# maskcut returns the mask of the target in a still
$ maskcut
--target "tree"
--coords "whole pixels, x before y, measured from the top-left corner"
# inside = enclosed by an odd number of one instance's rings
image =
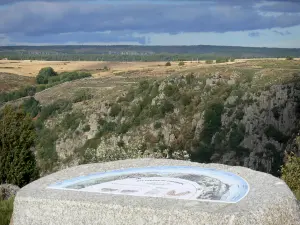
[[[52,77],[57,76],[57,73],[52,69],[54,68],[48,67],[44,67],[46,68],[42,68],[39,72],[39,73],[36,78],[36,82],[39,84],[47,84],[49,82],[49,78]]]
[[[29,115],[20,109],[15,109],[11,106],[6,106],[1,113],[0,118],[0,183],[9,183],[17,185],[21,187],[25,185],[38,178],[38,171],[34,154],[31,149],[34,145],[36,135],[34,126],[32,120]]]

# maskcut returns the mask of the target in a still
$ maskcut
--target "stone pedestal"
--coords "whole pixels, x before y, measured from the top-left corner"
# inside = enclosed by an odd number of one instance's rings
[[[233,167],[217,164],[201,164],[184,161],[161,159],[136,159],[96,164],[82,165],[61,171],[42,178],[26,186],[19,191],[15,200],[13,219],[15,225],[91,225],[95,224],[104,225],[154,225],[158,224],[183,225],[300,225],[300,211],[294,196],[286,184],[281,180],[268,174],[258,172],[242,167]]]

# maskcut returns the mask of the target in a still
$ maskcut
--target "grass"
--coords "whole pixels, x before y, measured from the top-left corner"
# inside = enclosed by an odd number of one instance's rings
[[[0,200],[0,225],[8,225],[10,224],[10,220],[13,212],[13,209],[14,197],[9,198],[11,199],[5,200]]]

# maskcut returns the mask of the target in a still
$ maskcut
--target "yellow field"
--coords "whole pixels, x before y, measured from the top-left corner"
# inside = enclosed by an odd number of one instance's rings
[[[159,68],[160,66],[164,66],[165,62],[111,62],[89,61],[36,61],[24,60],[20,61],[14,60],[0,60],[0,72],[9,73],[26,76],[36,76],[41,68],[48,67],[52,67],[55,71],[59,72],[68,71],[74,71],[78,70],[89,71],[95,76],[108,75],[117,72],[127,71],[132,70],[139,70]],[[104,65],[111,69],[106,72],[100,70],[104,68]]]
[[[91,72],[93,76],[98,77],[100,76],[115,75],[120,72],[133,71],[152,71],[157,74],[170,70],[178,71],[182,69],[200,67],[209,67],[217,64],[205,64],[205,61],[193,62],[187,61],[183,67],[179,67],[177,62],[171,62],[172,65],[167,67],[165,65],[166,62],[112,62],[90,61],[48,61],[24,60],[20,61],[18,60],[0,60],[0,72],[4,73],[8,73],[20,75],[33,77],[37,75],[40,69],[46,67],[52,67],[55,71],[59,72],[68,71],[74,71],[78,70],[87,71]],[[222,63],[217,65],[226,64],[243,63],[241,62],[256,60],[256,59],[238,59],[234,62]],[[110,71],[101,71],[104,67],[104,66],[108,67]],[[269,60],[277,60],[275,59],[266,59]]]

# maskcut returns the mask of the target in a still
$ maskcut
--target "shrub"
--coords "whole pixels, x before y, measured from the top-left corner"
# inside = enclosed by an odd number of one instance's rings
[[[42,172],[51,172],[53,169],[58,159],[58,156],[56,150],[56,141],[58,138],[57,134],[56,134],[55,130],[51,130],[47,128],[44,128],[39,131],[36,145],[37,151],[37,155],[40,167]]]
[[[161,128],[162,125],[161,122],[157,121],[159,122],[155,122],[154,124],[154,128],[157,129]]]
[[[83,89],[76,91],[74,95],[73,102],[74,103],[85,101],[93,98],[93,97],[89,90],[87,89]]]
[[[227,58],[218,58],[217,60],[216,58],[216,63],[223,63],[228,62],[229,59]]]
[[[39,84],[48,84],[49,80],[50,77],[57,76],[57,73],[52,69],[54,68],[48,67],[44,68],[42,68],[39,72],[36,78],[36,82]]]
[[[78,112],[71,112],[73,113],[68,113],[64,118],[61,123],[62,127],[66,129],[67,130],[75,131],[78,126],[79,126],[80,122],[84,119],[84,115],[82,113]]]
[[[266,136],[275,140],[279,142],[280,143],[286,143],[288,140],[289,139],[288,136],[286,136],[281,132],[274,127],[273,125],[269,125],[264,131],[264,132]]]
[[[79,79],[91,77],[92,76],[91,74],[86,72],[81,72],[76,71],[72,72],[64,72],[59,75],[60,79],[60,83],[67,82]],[[55,83],[55,81],[54,79],[52,83]],[[51,79],[53,79],[52,77]]]
[[[39,120],[44,121],[56,113],[60,114],[61,113],[65,111],[68,111],[72,109],[72,103],[66,100],[58,100],[49,105],[44,107],[42,107],[40,114]]]
[[[126,132],[130,129],[131,125],[128,123],[122,123],[117,129],[117,133],[119,134],[123,134],[128,133]]]
[[[171,66],[171,64],[172,63],[168,62],[164,65],[167,66]]]
[[[218,131],[218,130],[222,124],[221,121],[221,116],[224,108],[223,104],[219,103],[213,103],[205,110],[204,117],[204,127],[202,132],[200,136],[201,140],[205,143],[210,143],[213,136],[216,131]]]
[[[178,64],[178,66],[184,66],[186,64],[182,61],[181,60]]]
[[[38,116],[36,115],[40,112],[41,108],[39,103],[35,98],[31,97],[30,98],[24,101],[22,105],[23,108],[25,112],[29,114],[32,118]]]
[[[109,115],[113,117],[115,117],[119,114],[121,110],[121,106],[119,104],[115,103],[111,106],[111,107]]]
[[[291,56],[288,56],[287,55],[286,60],[292,60],[295,59]]]
[[[213,60],[206,60],[205,63],[208,64],[213,64]]]
[[[10,183],[22,187],[27,184],[38,178],[38,170],[37,168],[34,154],[31,149],[34,145],[36,135],[34,126],[31,118],[22,110],[17,110],[10,106],[6,106],[3,110],[0,117],[2,121],[1,120],[0,127],[0,183]]]
[[[186,94],[183,94],[180,99],[181,104],[185,106],[186,106],[190,104],[192,99],[191,100],[191,96]]]
[[[229,137],[229,145],[232,149],[236,149],[244,138],[245,132],[245,128],[243,124],[238,125],[240,126],[235,126],[232,130]]]
[[[87,124],[82,128],[83,132],[87,132],[90,131],[90,126],[91,125]]]
[[[160,107],[160,111],[161,115],[163,115],[164,117],[165,114],[174,110],[174,105],[170,102],[168,100],[164,100],[161,105]]]
[[[11,216],[12,218],[13,209],[14,197],[9,198],[11,199],[5,200],[1,200],[0,198],[0,225],[8,225],[10,224]]]
[[[164,94],[169,97],[173,96],[173,95],[178,93],[179,91],[177,86],[175,85],[167,85],[164,89]]]
[[[295,194],[299,201],[300,199],[300,157],[294,156],[296,155],[290,154],[292,155],[289,155],[287,160],[285,164],[282,168],[281,173],[282,171],[282,177],[281,177],[287,184],[290,188]]]

